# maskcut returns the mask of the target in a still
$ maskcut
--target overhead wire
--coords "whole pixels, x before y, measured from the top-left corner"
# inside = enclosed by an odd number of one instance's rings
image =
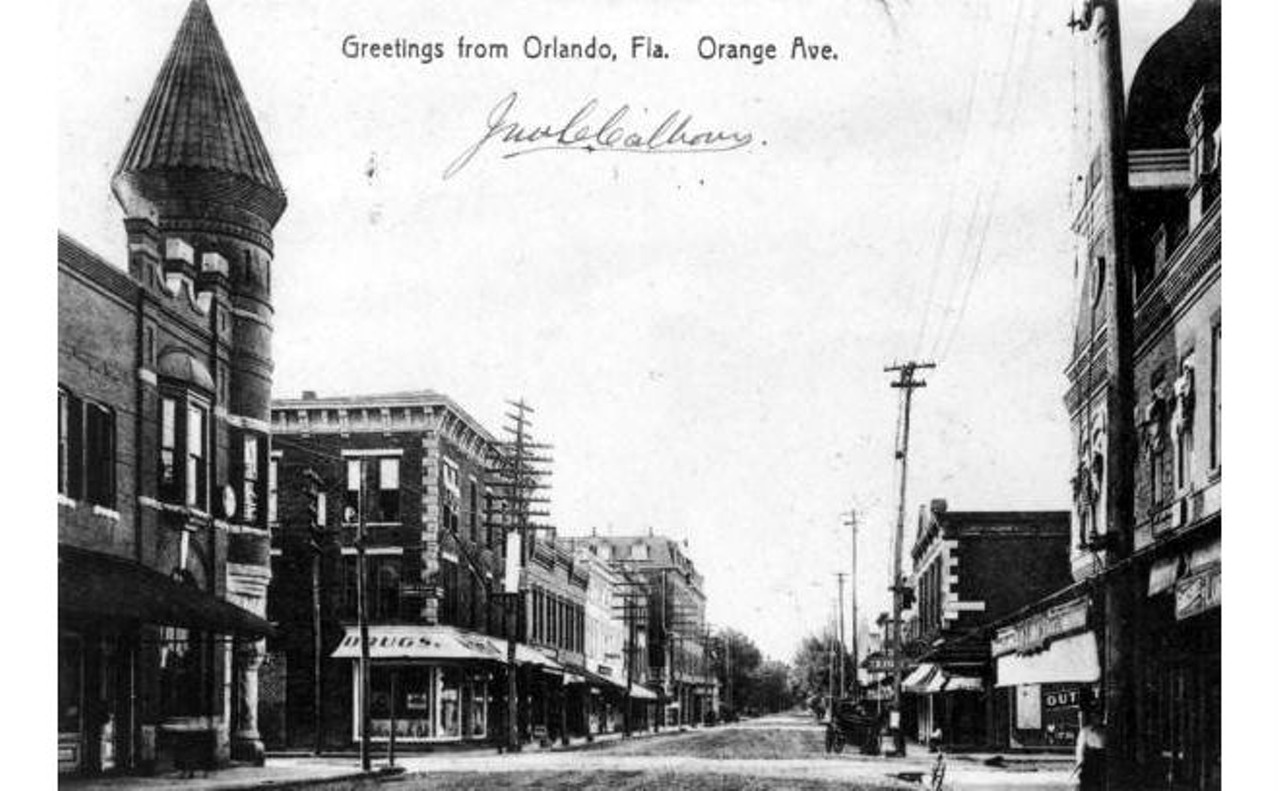
[[[960,281],[958,276],[952,274],[944,288],[945,298],[936,305],[931,297],[926,307],[927,315],[923,317],[923,323],[927,326],[934,311],[938,310],[938,317],[932,328],[934,333],[923,333],[917,345],[917,351],[923,347],[926,338],[933,340],[932,348],[935,352],[938,345],[938,338],[945,330],[949,316],[953,311],[950,304],[955,301]],[[936,261],[936,271],[940,272],[951,260],[960,261],[966,257],[966,252],[971,246],[980,211],[984,204],[984,194],[981,184],[970,206],[963,236],[955,253],[948,257],[945,250],[941,250]],[[1019,0],[1004,66],[999,77],[999,88],[993,111],[998,119],[1004,104],[1022,22],[1025,0]],[[986,172],[992,169],[986,166],[979,168],[979,172]]]
[[[971,71],[962,125],[962,133],[955,166],[948,186],[946,207],[939,230],[935,235],[936,240],[931,258],[930,278],[920,313],[921,317],[913,346],[915,358],[920,355],[932,310],[936,285],[943,266],[942,257],[949,239],[959,182],[961,178],[965,154],[968,150],[978,79],[984,64],[980,56],[983,51],[979,45],[970,49],[973,54]]]
[[[985,216],[959,306],[952,324],[950,333],[946,335],[938,359],[944,359],[950,354],[962,324],[977,277],[983,263],[989,233],[1012,155],[1010,147],[1020,116],[1029,74],[1029,66],[1035,49],[1033,32],[1037,25],[1043,5],[1035,5],[1036,10],[1027,22],[1030,30],[1024,32],[1023,50],[1014,87],[1013,106],[1006,128],[1005,140],[997,152],[998,158],[995,178],[990,188]],[[1011,60],[1014,54],[1011,47]]]

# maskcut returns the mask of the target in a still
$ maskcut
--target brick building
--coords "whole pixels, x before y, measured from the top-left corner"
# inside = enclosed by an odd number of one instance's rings
[[[491,435],[450,398],[430,391],[361,396],[278,399],[271,410],[275,444],[271,459],[272,567],[269,613],[284,628],[268,645],[272,695],[263,701],[264,731],[270,744],[308,747],[316,742],[312,561],[304,473],[309,469],[321,476],[320,518],[327,537],[321,555],[321,713],[323,745],[343,748],[358,740],[359,640],[356,628],[356,537],[363,481],[371,655],[371,739],[388,740],[394,707],[398,743],[405,746],[453,741],[486,740],[499,736],[505,703],[505,621],[490,597],[503,589],[506,538],[499,524],[501,505],[486,482],[498,446]],[[521,645],[520,664],[551,668],[557,663]]]
[[[622,577],[606,562],[588,548],[579,546],[574,549],[574,564],[588,578],[584,611],[585,624],[584,668],[603,682],[587,702],[588,731],[592,733],[604,733],[618,731],[623,727],[622,708],[626,704],[627,686],[627,666],[626,659],[628,629],[624,615],[625,598]]]
[[[645,640],[648,685],[662,696],[664,713],[661,722],[672,725],[701,722],[711,709],[716,696],[715,682],[706,655],[707,638],[703,579],[680,543],[666,537],[649,534],[644,536],[591,536],[566,538],[573,546],[591,551],[629,578],[642,583],[647,605]]]
[[[948,747],[1002,744],[1009,700],[992,689],[990,643],[983,638],[983,627],[1035,601],[1070,582],[1066,553],[1070,517],[1067,511],[950,511],[945,500],[938,499],[921,509],[916,538],[911,551],[913,562],[912,583],[915,590],[915,622],[916,666],[904,682],[904,690],[916,695],[916,733],[923,743],[937,730]]]
[[[1032,687],[1053,682],[1096,682],[1107,709],[1108,762],[1130,787],[1220,788],[1221,742],[1221,148],[1220,101],[1221,3],[1217,0],[1199,0],[1144,53],[1126,93],[1122,140],[1128,167],[1116,168],[1122,196],[1112,194],[1099,139],[1092,139],[1075,228],[1084,257],[1077,262],[1078,310],[1065,400],[1077,453],[1070,566],[1077,581],[999,633],[994,642],[1000,681],[1033,700]],[[1109,273],[1105,250],[1114,232],[1109,207],[1119,204],[1127,232],[1121,243],[1132,265],[1133,357],[1118,362],[1132,377],[1136,447],[1132,448],[1133,513],[1115,522],[1107,519],[1108,435],[1114,432],[1114,416],[1107,413],[1106,361],[1116,352],[1107,336]],[[1131,607],[1123,624],[1107,617],[1107,606]]]
[[[58,240],[59,333],[58,338],[58,772],[137,772],[168,768],[180,757],[209,765],[230,759],[262,760],[257,728],[257,670],[269,575],[266,502],[272,318],[270,282],[273,249],[271,233],[287,201],[206,3],[193,0],[183,21],[111,182],[124,214],[129,253],[124,271],[60,233]]]

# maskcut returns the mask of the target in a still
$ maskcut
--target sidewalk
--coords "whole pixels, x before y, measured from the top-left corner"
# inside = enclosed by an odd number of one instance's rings
[[[146,789],[150,791],[223,791],[255,788],[290,789],[303,788],[321,791],[342,791],[371,788],[391,774],[398,774],[402,769],[390,773],[380,768],[365,774],[348,763],[331,763],[316,759],[283,758],[268,760],[264,766],[235,765],[206,773],[197,772],[190,779],[177,771],[154,776],[125,775],[109,777],[79,778],[59,778],[58,787],[64,791],[78,791],[92,789]]]
[[[406,749],[404,745],[398,746],[397,759],[431,756],[470,755],[491,753],[495,755],[501,753],[495,744],[484,742],[443,742],[431,745],[428,749]],[[521,753],[561,752],[588,749],[627,739],[621,731],[599,734],[594,734],[591,742],[584,736],[571,737],[566,745],[557,740],[544,747],[535,742],[522,744]],[[289,750],[267,751],[268,763],[279,760],[342,760],[359,761],[358,749],[326,751],[319,759],[307,750]],[[702,728],[686,726],[683,731],[675,727],[665,727],[656,733],[650,729],[633,731],[630,740],[676,735],[693,732]],[[379,742],[373,751],[373,762],[386,764],[386,743]]]

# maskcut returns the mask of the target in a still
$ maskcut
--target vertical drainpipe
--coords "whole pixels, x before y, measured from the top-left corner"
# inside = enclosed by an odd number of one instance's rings
[[[140,473],[142,467],[144,387],[141,379],[138,375],[146,361],[144,340],[146,328],[144,316],[145,286],[139,282],[134,306],[136,330],[135,345],[135,373],[133,379],[135,391],[134,448],[134,497],[133,508],[135,561],[142,565],[143,525],[142,508],[139,500],[143,477]],[[130,769],[140,764],[140,748],[141,726],[137,700],[139,655],[141,650],[141,623],[129,635],[128,655],[129,667],[129,748],[127,752]]]

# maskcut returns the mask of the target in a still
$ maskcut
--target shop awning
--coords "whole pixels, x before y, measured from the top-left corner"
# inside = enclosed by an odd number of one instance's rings
[[[902,685],[903,691],[919,694],[926,694],[931,691],[928,687],[935,677],[941,675],[941,671],[938,665],[930,663],[921,663],[904,678]]]
[[[648,688],[642,685],[636,684],[632,684],[630,692],[631,699],[648,700],[652,700],[657,701],[658,695]]]
[[[983,692],[984,688],[983,679],[975,677],[956,675],[949,675],[944,686],[944,691],[949,692],[957,691],[966,692]]]
[[[1001,687],[1028,684],[1059,683],[1090,683],[1098,681],[1100,677],[1097,640],[1092,632],[1084,632],[1065,638],[1052,641],[1044,650],[1030,654],[1008,654],[997,658],[997,686]]]
[[[618,686],[615,682],[583,668],[573,667],[565,667],[564,685],[587,685],[599,689]]]
[[[505,651],[499,650],[492,638],[448,626],[372,625],[367,628],[370,659],[414,659],[444,661],[463,661],[467,660],[501,662],[506,660]],[[359,659],[361,655],[360,644],[360,629],[356,626],[347,626],[345,635],[331,656],[338,659]]]
[[[507,663],[507,641],[497,638],[445,625],[370,625],[368,629],[371,660],[422,660],[442,662],[461,661],[481,661]],[[534,665],[557,671],[564,670],[558,663],[531,647],[521,643],[516,643],[516,663],[523,665]],[[361,652],[358,626],[347,626],[344,637],[330,657],[338,659],[359,659]]]
[[[58,559],[58,607],[61,612],[91,618],[109,618],[210,631],[216,633],[260,637],[274,634],[274,627],[262,618],[209,592],[170,577],[134,561],[60,544]]]
[[[540,667],[544,669],[559,672],[564,670],[561,664],[529,645],[522,643],[516,643],[516,662],[521,665],[530,665]],[[507,651],[507,641],[500,638],[488,638],[501,651],[504,663],[506,661]]]

